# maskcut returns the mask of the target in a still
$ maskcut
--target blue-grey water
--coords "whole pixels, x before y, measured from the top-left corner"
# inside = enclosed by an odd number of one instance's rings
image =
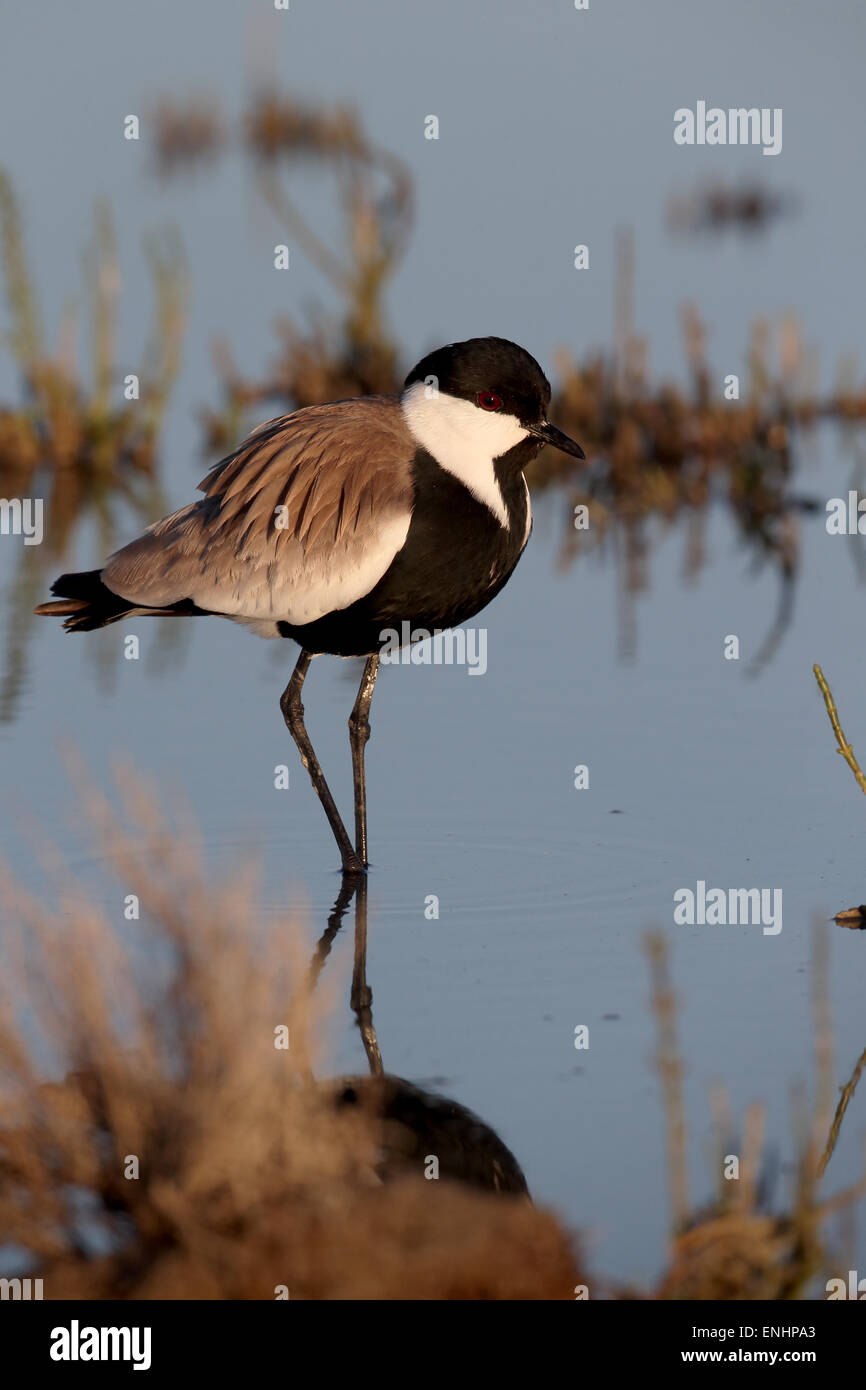
[[[404,665],[383,670],[374,700],[368,762],[371,851],[369,962],[376,1026],[387,1070],[437,1086],[479,1112],[517,1154],[533,1194],[586,1234],[592,1263],[610,1276],[650,1282],[663,1265],[667,1222],[662,1120],[643,933],[664,929],[679,1001],[694,1199],[711,1194],[709,1084],[724,1079],[738,1113],[755,1098],[768,1104],[768,1138],[784,1164],[792,1160],[791,1091],[814,1076],[810,959],[812,922],[866,898],[866,802],[835,748],[810,667],[823,664],[851,741],[866,752],[864,597],[853,541],[826,534],[823,502],[848,493],[852,464],[839,430],[828,424],[796,442],[796,491],[820,499],[819,514],[803,517],[793,620],[767,665],[749,675],[780,602],[776,569],[755,570],[721,499],[707,514],[704,568],[685,579],[686,525],[652,525],[647,588],[629,600],[614,545],[557,565],[571,503],[555,491],[537,498],[534,537],[512,581],[485,614],[489,669],[477,678],[461,667]],[[254,3],[84,3],[72,8],[17,7],[3,16],[0,100],[3,158],[22,203],[30,259],[50,329],[80,287],[79,262],[97,195],[112,200],[123,270],[119,362],[135,370],[151,313],[141,235],[170,221],[181,230],[191,265],[190,323],[160,459],[168,506],[187,500],[204,470],[198,410],[218,395],[209,342],[224,334],[248,374],[262,373],[276,351],[273,315],[339,306],[299,249],[285,275],[272,270],[273,245],[284,238],[238,156],[166,186],[151,175],[147,143],[122,140],[122,117],[148,110],[160,95],[210,90],[237,112],[252,76],[267,70],[299,97],[355,105],[373,136],[408,162],[417,188],[416,226],[387,307],[407,363],[440,341],[496,332],[523,342],[554,374],[553,350],[565,343],[578,358],[611,345],[615,231],[635,229],[637,329],[649,338],[653,373],[683,379],[678,306],[691,298],[706,321],[719,394],[727,372],[743,374],[750,319],[796,313],[830,391],[840,357],[866,348],[862,167],[864,13],[856,3],[656,4],[445,2],[435,7],[293,1],[288,14]],[[227,621],[196,620],[173,648],[156,621],[137,621],[78,638],[39,618],[26,626],[27,666],[12,719],[0,729],[0,842],[26,882],[40,886],[21,823],[33,818],[96,893],[109,893],[101,862],[75,835],[76,798],[57,748],[69,736],[106,787],[118,754],[191,805],[215,867],[252,853],[261,856],[264,906],[307,909],[313,935],[323,929],[338,886],[334,846],[279,714],[278,699],[296,655],[292,643],[263,643]],[[664,217],[668,195],[714,178],[753,177],[797,199],[798,213],[751,238],[672,239]],[[314,663],[305,691],[309,729],[338,800],[349,815],[351,786],[346,721],[360,667],[325,658]],[[673,111],[697,101],[784,109],[783,153],[674,145]],[[866,1043],[863,934],[830,927],[836,1082],[843,1085]],[[782,889],[783,929],[674,925],[674,892],[701,880],[709,886]],[[862,1169],[866,1092],[856,1093],[824,1183],[828,1192],[855,1181]],[[326,178],[302,170],[293,187],[317,226],[337,235]],[[335,1024],[331,1065],[363,1068],[362,1047],[348,1010]],[[5,642],[23,541],[0,537]],[[92,568],[103,559],[96,527],[84,526],[62,568]],[[345,925],[326,968],[348,988],[352,924]],[[0,400],[16,398],[15,368],[0,354]],[[141,660],[121,659],[128,631],[141,638]],[[575,244],[590,245],[590,270],[573,270]],[[290,790],[274,790],[274,766],[289,765]],[[740,661],[723,658],[727,635],[740,637]],[[423,139],[427,115],[439,115],[440,140]],[[574,1050],[578,1024],[589,1025],[590,1048]],[[576,765],[589,766],[589,789],[574,789]],[[624,652],[623,625],[634,621],[633,651]]]

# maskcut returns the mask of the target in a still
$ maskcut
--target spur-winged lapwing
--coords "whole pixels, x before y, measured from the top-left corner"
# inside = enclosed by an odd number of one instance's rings
[[[382,648],[397,633],[442,630],[464,622],[484,608],[509,579],[531,530],[530,498],[523,471],[545,443],[583,459],[581,447],[546,420],[551,387],[534,357],[510,341],[490,336],[447,345],[427,355],[410,372],[400,395],[351,399],[305,408],[258,427],[231,455],[213,467],[199,486],[205,496],[149,527],[144,534],[112,555],[100,570],[60,576],[51,589],[60,599],[40,605],[36,613],[64,616],[67,631],[89,631],[131,615],[220,615],[249,625],[265,635],[291,637],[302,649],[280,705],[337,840],[345,873],[360,873],[367,865],[364,748],[370,732],[368,716]],[[312,657],[318,654],[368,658],[349,722],[353,766],[356,839],[352,846],[304,726],[301,692]]]

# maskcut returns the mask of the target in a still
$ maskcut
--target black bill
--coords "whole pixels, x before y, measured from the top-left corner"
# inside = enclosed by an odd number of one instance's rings
[[[546,421],[539,424],[528,426],[529,432],[540,439],[545,443],[565,453],[580,459],[585,459],[586,455],[579,444],[558,428]]]

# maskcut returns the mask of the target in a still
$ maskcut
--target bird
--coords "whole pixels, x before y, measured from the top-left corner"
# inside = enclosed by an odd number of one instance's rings
[[[204,496],[149,526],[143,534],[109,556],[101,569],[61,575],[50,588],[56,599],[37,606],[36,614],[63,617],[66,631],[84,632],[137,616],[223,616],[266,636],[292,638],[302,649],[279,705],[332,829],[345,875],[363,875],[368,867],[365,748],[370,735],[369,713],[383,649],[400,633],[408,639],[464,624],[490,603],[511,576],[529,539],[533,518],[524,470],[545,444],[584,460],[583,448],[548,420],[551,386],[535,357],[511,340],[489,336],[450,343],[426,354],[409,372],[400,393],[346,399],[302,408],[259,425],[232,453],[212,466],[198,487]],[[366,659],[349,721],[356,837],[350,839],[306,730],[301,692],[312,658],[322,654]]]

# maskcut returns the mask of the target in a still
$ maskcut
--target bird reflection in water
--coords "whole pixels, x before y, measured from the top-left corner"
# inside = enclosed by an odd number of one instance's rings
[[[365,1049],[370,1075],[343,1076],[327,1084],[337,1109],[357,1107],[381,1128],[377,1177],[383,1183],[398,1177],[422,1173],[462,1183],[481,1190],[529,1198],[526,1180],[517,1160],[493,1129],[467,1108],[449,1098],[435,1094],[400,1077],[385,1072],[372,1014],[372,992],[366,977],[368,883],[366,877],[345,878],[315,952],[310,971],[311,987],[317,982],[349,907],[354,903],[354,957],[350,1002]]]

